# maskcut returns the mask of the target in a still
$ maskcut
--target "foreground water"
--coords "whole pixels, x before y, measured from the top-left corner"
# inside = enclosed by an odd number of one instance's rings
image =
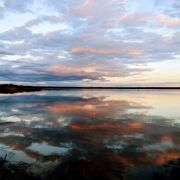
[[[9,95],[0,95],[0,156],[3,157],[7,154],[7,160],[12,163],[24,162],[31,165],[29,170],[44,177],[51,175],[63,179],[131,179],[151,179],[158,169],[163,175],[162,165],[171,160],[180,158],[180,91],[171,90],[169,91],[152,91],[148,90],[142,91],[128,90],[130,91],[114,90],[70,90],[66,91],[47,91]]]

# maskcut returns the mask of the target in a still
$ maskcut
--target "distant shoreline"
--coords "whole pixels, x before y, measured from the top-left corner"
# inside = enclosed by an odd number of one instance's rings
[[[105,90],[107,89],[112,90],[110,89],[119,90],[180,90],[180,87],[66,87],[60,86],[62,87],[46,86],[26,86],[10,84],[2,84],[4,85],[0,85],[0,93],[6,94],[10,93],[9,94],[25,92],[30,92],[46,90],[86,90],[84,89],[89,90]]]
[[[180,89],[180,87],[41,87],[41,88],[49,90],[53,90],[58,89],[56,90],[61,89],[123,89],[125,90],[128,89],[126,90],[131,89]]]

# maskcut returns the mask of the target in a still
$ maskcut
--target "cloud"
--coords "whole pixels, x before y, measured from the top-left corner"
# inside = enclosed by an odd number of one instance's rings
[[[123,16],[118,17],[111,22],[111,25],[122,24],[126,26],[137,26],[135,27],[142,26],[142,27],[146,24],[152,24],[160,26],[166,26],[171,28],[175,28],[180,26],[180,19],[176,17],[172,17],[167,15],[157,13],[153,14],[148,12],[148,13],[143,12],[139,13],[140,12],[133,12],[135,13],[126,14]]]
[[[13,53],[6,51],[0,49],[0,56],[1,56],[4,55],[2,56],[7,55],[15,55]]]
[[[0,36],[1,40],[12,41],[18,41],[30,39],[32,35],[31,31],[28,30],[22,27],[14,27],[14,28],[8,31],[1,33]]]
[[[116,48],[114,49],[110,47],[111,48],[102,49],[98,48],[100,49],[92,48],[79,47],[77,48],[73,48],[70,52],[75,54],[88,53],[96,54],[105,55],[110,55],[108,54],[117,55],[115,54],[119,55],[117,54],[122,55],[120,54],[134,55],[136,56],[137,54],[137,56],[142,54],[142,51],[140,49],[136,48]]]
[[[0,6],[0,18],[2,19],[4,16],[4,8]]]
[[[180,19],[176,17],[172,17],[161,15],[157,15],[157,20],[158,20],[160,24],[172,27],[180,27]]]
[[[103,0],[64,0],[60,1],[52,0],[53,1],[44,0],[38,1],[34,0],[26,1],[4,0],[0,5],[0,16],[4,18],[0,20],[0,23],[6,30],[0,32],[0,51],[1,59],[0,64],[1,80],[21,81],[33,82],[37,81],[52,82],[59,81],[70,82],[75,81],[80,84],[86,81],[94,82],[101,81],[105,83],[111,79],[122,79],[126,77],[140,76],[143,80],[143,73],[151,72],[152,68],[147,66],[149,62],[162,62],[168,60],[174,61],[180,56],[179,42],[180,44],[179,35],[180,20],[178,14],[178,9],[174,6],[179,4],[177,0],[173,0],[170,4],[168,0],[163,2],[156,1],[152,11],[146,9],[146,7],[142,10],[143,5],[134,7],[134,10],[131,9],[127,0],[109,0],[105,4]],[[17,26],[8,23],[15,15],[22,15],[17,17]],[[9,52],[12,52],[17,55],[11,56]],[[2,73],[7,69],[11,69],[6,73]],[[17,76],[10,78],[10,76]]]
[[[34,0],[30,0],[26,1],[26,0],[25,1],[17,0],[4,0],[3,6],[6,11],[8,10],[10,11],[24,13],[28,11],[30,11],[29,5],[30,6],[33,4]]]
[[[112,19],[118,15],[125,11],[125,0],[112,0],[105,3],[104,2],[103,0],[84,0],[86,1],[81,0],[79,4],[73,8],[75,13],[76,13],[80,16],[85,17],[90,20],[94,20],[94,18],[99,17],[95,20],[98,21],[107,21],[110,19]],[[110,15],[112,16],[108,16],[108,14]],[[106,12],[107,14],[107,15],[105,14]]]

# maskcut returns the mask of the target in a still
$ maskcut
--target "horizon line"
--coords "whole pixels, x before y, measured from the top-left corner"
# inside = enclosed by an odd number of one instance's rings
[[[27,88],[25,87],[31,87],[45,89],[180,89],[180,86],[41,86],[29,85],[25,85],[9,84],[0,84],[0,86],[14,86]]]

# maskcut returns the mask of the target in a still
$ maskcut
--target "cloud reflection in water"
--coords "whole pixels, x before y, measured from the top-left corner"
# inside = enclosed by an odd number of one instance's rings
[[[11,156],[7,156],[9,161],[23,161],[40,165],[46,163],[47,166],[54,164],[58,167],[63,163],[65,167],[69,162],[69,173],[81,174],[86,171],[86,175],[94,177],[101,171],[110,176],[125,176],[125,171],[127,167],[136,167],[162,164],[169,160],[180,157],[180,142],[179,138],[180,134],[180,125],[179,121],[180,113],[171,109],[171,103],[180,99],[180,92],[163,93],[148,91],[144,92],[128,91],[114,91],[70,91],[66,92],[62,91],[14,95],[0,96],[1,119],[0,132],[0,139],[1,147],[4,147],[3,152],[11,152]],[[164,116],[161,110],[169,105],[170,116]],[[161,104],[161,101],[154,106],[152,101],[160,96],[166,104]],[[176,104],[176,108],[180,107],[180,104]],[[119,168],[115,173],[115,169],[121,167],[121,171]],[[171,102],[165,100],[171,98]],[[160,110],[158,115],[158,107]]]

